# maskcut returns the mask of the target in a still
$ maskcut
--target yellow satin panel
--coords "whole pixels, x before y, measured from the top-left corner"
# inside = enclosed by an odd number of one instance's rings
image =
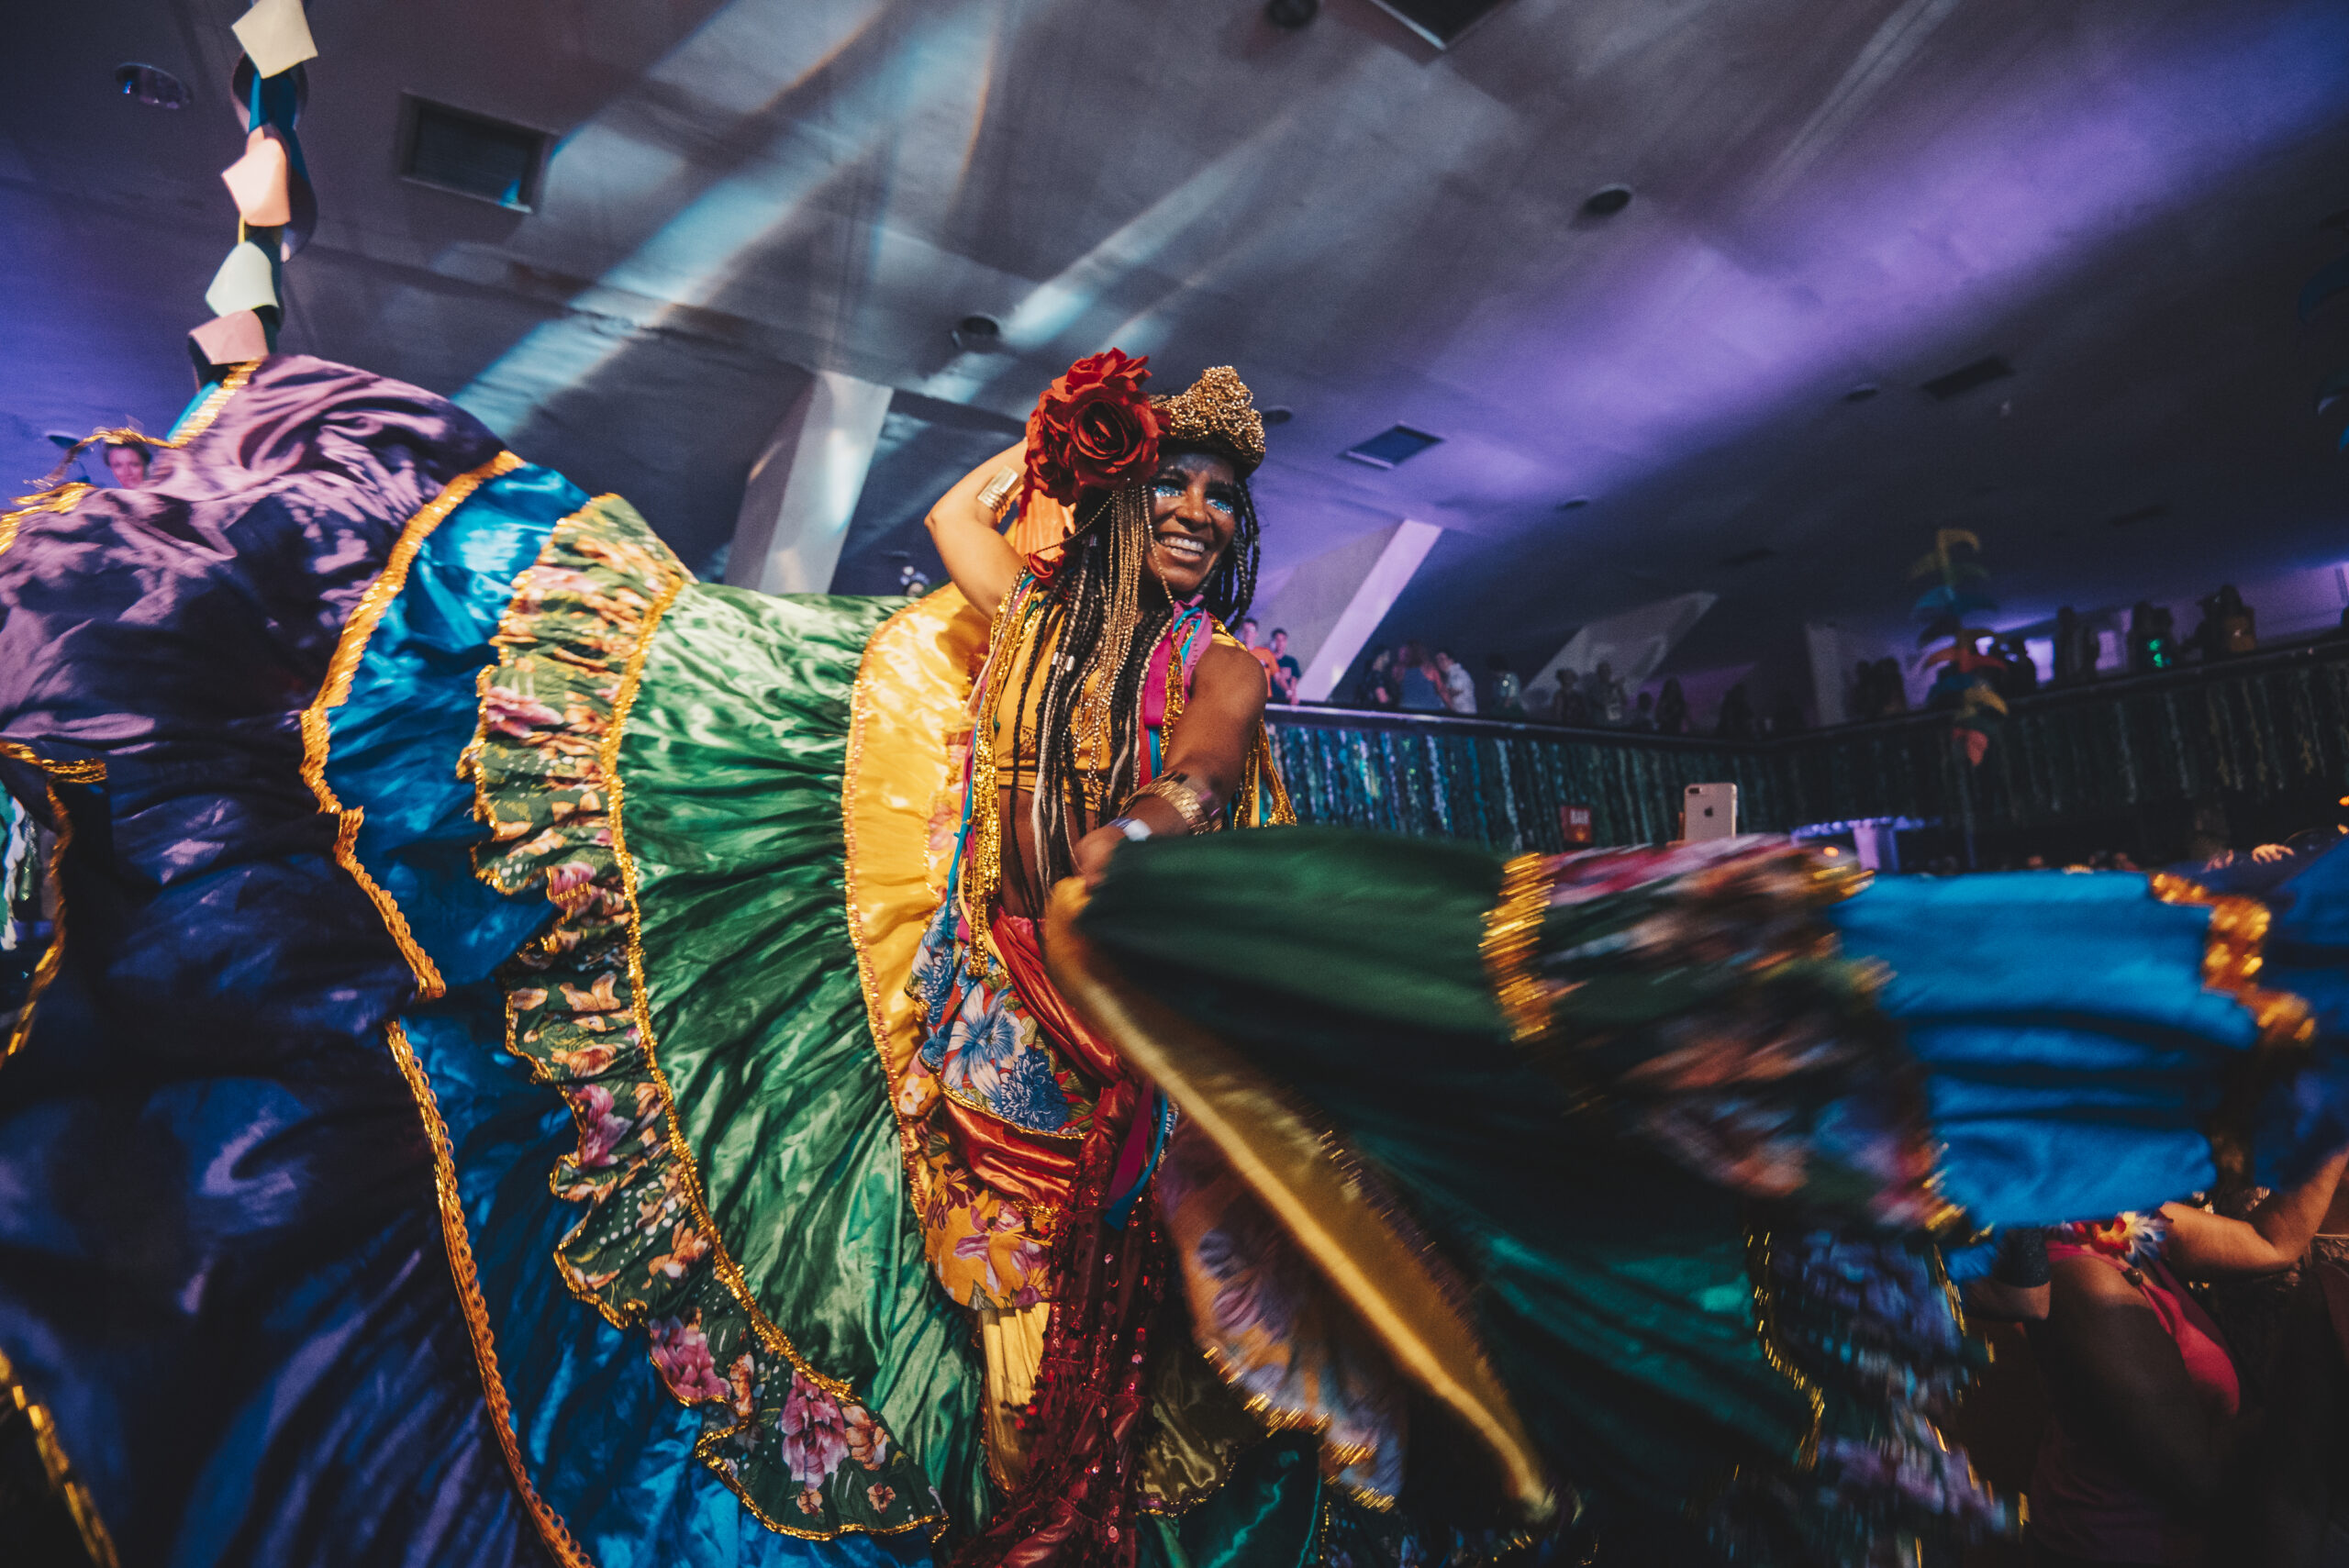
[[[926,925],[942,900],[961,804],[961,762],[968,721],[964,706],[987,644],[990,623],[951,584],[888,618],[867,641],[853,690],[843,795],[847,914],[871,1029],[898,1124],[909,1200],[930,1234],[931,1152],[924,1148],[923,1127],[931,1105],[909,1101],[905,1080],[925,1033],[919,1005],[905,989]],[[942,1256],[932,1236],[931,1258],[956,1300],[972,1301],[970,1282],[953,1277],[953,1270],[981,1271],[986,1261]],[[965,1196],[964,1203],[999,1203],[993,1193],[982,1191]]]
[[[1001,1308],[983,1304],[974,1307],[985,1381],[985,1448],[992,1477],[1007,1494],[1016,1489],[1025,1475],[1028,1453],[1027,1437],[1018,1427],[1018,1417],[1033,1398],[1051,1309],[1050,1302],[1041,1302],[1022,1309]]]
[[[1130,986],[1093,953],[1075,926],[1085,900],[1081,884],[1072,878],[1055,888],[1048,915],[1047,962],[1063,995],[1138,1069],[1151,1078],[1211,1140],[1381,1342],[1406,1377],[1461,1419],[1497,1462],[1511,1497],[1536,1521],[1555,1515],[1557,1503],[1530,1436],[1485,1355],[1473,1328],[1411,1243],[1376,1208],[1330,1153],[1322,1132],[1286,1103],[1278,1089],[1220,1040]]]

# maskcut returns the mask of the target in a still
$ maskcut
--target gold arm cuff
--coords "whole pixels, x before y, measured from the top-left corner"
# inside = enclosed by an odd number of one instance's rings
[[[976,495],[977,502],[983,508],[998,517],[1004,512],[1021,477],[1019,470],[1009,467],[997,470]]]
[[[1200,794],[1174,775],[1163,775],[1140,789],[1129,799],[1129,805],[1145,796],[1153,796],[1163,800],[1177,812],[1187,832],[1195,835],[1207,830],[1212,822],[1210,812]]]

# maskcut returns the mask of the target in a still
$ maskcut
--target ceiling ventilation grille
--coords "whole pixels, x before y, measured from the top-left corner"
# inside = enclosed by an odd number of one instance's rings
[[[1398,424],[1374,437],[1344,450],[1341,455],[1352,461],[1383,470],[1390,470],[1442,442],[1443,438]]]
[[[1394,16],[1421,38],[1439,48],[1448,47],[1490,13],[1499,8],[1506,0],[1375,0],[1381,8]]]
[[[1991,355],[1968,363],[1923,384],[1921,389],[1937,401],[1947,401],[1976,387],[2015,374],[2014,369],[2003,356]]]
[[[522,212],[532,210],[550,139],[545,132],[409,97],[400,170],[405,178]]]

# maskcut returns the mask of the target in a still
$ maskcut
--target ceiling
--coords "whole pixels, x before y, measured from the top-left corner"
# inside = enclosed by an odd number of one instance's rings
[[[1724,662],[1809,619],[1897,626],[1908,565],[1939,526],[1979,532],[2011,620],[2349,558],[2349,478],[2313,388],[2349,356],[2349,305],[2299,324],[2295,295],[2349,240],[2322,220],[2349,206],[2349,8],[2333,0],[1512,0],[1447,53],[1427,47],[1364,0],[1329,0],[1306,29],[1279,32],[1241,0],[316,0],[305,145],[322,211],[315,242],[289,266],[284,343],[458,395],[526,455],[630,496],[697,568],[718,560],[751,459],[818,367],[901,388],[835,585],[886,587],[930,497],[1005,439],[1044,380],[1103,345],[1150,354],[1168,382],[1232,361],[1267,404],[1293,408],[1257,484],[1274,571],[1408,516],[1448,530],[1383,628],[1538,663],[1584,621],[1690,588],[1723,595],[1693,643]],[[242,0],[78,0],[15,17],[0,117],[0,462],[28,480],[52,461],[43,431],[171,418],[190,388],[182,339],[235,227],[217,173],[240,145],[226,86]],[[395,151],[404,92],[542,128],[562,137],[529,215],[401,181]],[[176,113],[116,97],[110,73],[125,60],[161,65],[196,89]],[[1446,439],[1389,473],[1337,455],[1397,421]],[[1991,353],[2016,373],[1943,402],[1920,384]],[[974,311],[1004,323],[1000,351],[962,353],[949,329]],[[1615,182],[1635,197],[1612,217],[1582,204]]]

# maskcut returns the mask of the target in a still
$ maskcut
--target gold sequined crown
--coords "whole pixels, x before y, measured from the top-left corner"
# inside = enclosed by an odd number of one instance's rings
[[[1243,478],[1262,462],[1266,451],[1263,421],[1252,405],[1252,394],[1230,365],[1207,369],[1188,389],[1179,395],[1152,398],[1152,406],[1160,417],[1163,439],[1174,445],[1203,447],[1221,451],[1234,459]]]

